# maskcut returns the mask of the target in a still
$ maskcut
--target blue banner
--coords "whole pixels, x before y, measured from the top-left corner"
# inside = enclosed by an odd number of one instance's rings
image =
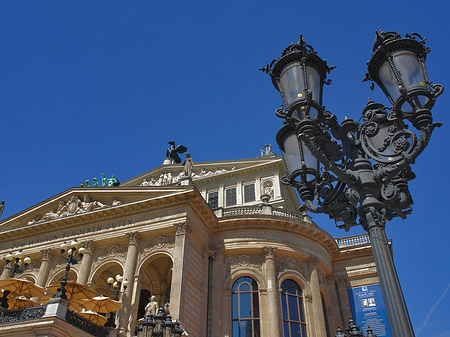
[[[349,289],[348,290],[349,299],[354,322],[361,327],[361,330],[365,335],[369,325],[377,337],[392,337],[389,324],[386,310],[380,286],[379,284],[375,285],[365,286]]]

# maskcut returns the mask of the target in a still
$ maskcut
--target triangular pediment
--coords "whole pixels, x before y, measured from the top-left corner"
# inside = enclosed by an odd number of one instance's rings
[[[247,171],[262,170],[266,167],[277,165],[281,170],[284,170],[284,165],[281,157],[273,155],[269,155],[251,159],[230,160],[202,162],[194,163],[192,178],[194,183],[214,179],[219,179],[227,175],[242,174]],[[185,177],[183,171],[184,168],[182,164],[170,164],[166,165],[162,165],[158,167],[126,181],[121,184],[121,186],[163,186],[178,185]]]
[[[177,199],[184,197],[188,194],[197,193],[192,186],[171,186],[158,187],[133,187],[129,188],[121,187],[104,187],[72,188],[27,209],[10,217],[0,221],[0,234],[22,230],[30,230],[35,231],[40,228],[45,228],[57,226],[63,223],[74,223],[80,221],[89,220],[98,217],[114,216],[125,212],[131,209],[141,207],[144,202],[149,206],[151,202],[156,203],[160,203],[164,200],[170,200],[172,202]],[[202,199],[199,195],[197,199]]]

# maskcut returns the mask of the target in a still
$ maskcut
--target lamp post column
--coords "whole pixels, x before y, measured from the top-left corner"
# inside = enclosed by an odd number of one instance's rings
[[[268,310],[269,316],[269,326],[270,336],[275,337],[280,337],[280,325],[278,305],[278,299],[277,284],[275,266],[274,255],[276,248],[270,247],[264,247],[265,263],[265,270],[267,285]]]
[[[327,337],[326,330],[322,302],[320,288],[319,278],[317,269],[318,259],[315,257],[310,257],[308,260],[308,264],[310,268],[310,285],[312,297],[312,304],[314,316],[315,330],[315,336],[320,337]]]
[[[391,330],[393,336],[411,337],[415,336],[398,277],[385,233],[384,226],[380,224],[372,214],[369,213],[365,215],[368,220],[368,232],[372,248],[374,258],[379,278],[384,301],[386,306]]]
[[[78,283],[84,285],[86,284],[90,274],[92,265],[93,257],[93,242],[91,241],[87,241],[89,242],[85,242],[84,246],[86,250],[83,256],[81,263],[80,269],[80,273],[78,277]]]

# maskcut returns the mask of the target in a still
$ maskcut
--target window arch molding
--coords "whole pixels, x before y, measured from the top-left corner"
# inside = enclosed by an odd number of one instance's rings
[[[267,288],[266,283],[264,279],[260,273],[249,269],[244,267],[242,267],[233,271],[233,273],[226,278],[224,282],[224,290],[227,291],[231,291],[233,285],[235,281],[241,277],[248,277],[252,278],[257,282],[259,291],[265,291]]]

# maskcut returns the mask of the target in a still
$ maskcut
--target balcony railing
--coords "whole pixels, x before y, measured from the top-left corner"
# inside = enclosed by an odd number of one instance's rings
[[[42,317],[45,313],[46,307],[47,306],[40,306],[30,307],[22,309],[16,310],[5,310],[0,312],[0,324],[7,324],[16,322],[20,321],[24,321],[38,319]]]
[[[358,245],[369,244],[370,242],[369,236],[366,234],[360,234],[362,235],[357,235],[348,237],[340,238],[335,238],[339,248],[345,248]]]
[[[274,208],[269,205],[262,205],[258,206],[247,206],[228,208],[219,208],[213,209],[217,217],[227,217],[251,215],[260,215],[264,214],[290,218],[308,222],[312,223],[309,216],[300,214],[280,208]]]
[[[67,322],[75,326],[84,331],[89,333],[94,336],[99,337],[106,337],[108,334],[108,330],[95,324],[84,318],[69,310],[67,310],[66,317],[65,317]]]

